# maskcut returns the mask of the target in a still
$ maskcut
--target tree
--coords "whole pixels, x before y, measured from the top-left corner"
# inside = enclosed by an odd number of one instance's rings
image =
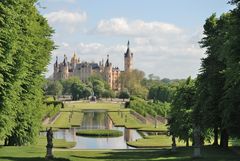
[[[131,95],[133,95],[138,96],[142,98],[146,98],[147,96],[148,91],[146,87],[142,84],[142,82],[144,79],[145,73],[143,71],[137,70],[136,69],[130,72],[125,72],[120,75],[120,84],[122,85],[121,89],[127,89]]]
[[[62,94],[63,88],[62,84],[58,81],[49,81],[47,84],[46,93],[47,95],[51,95],[58,96]]]
[[[215,14],[214,14],[208,18],[204,26],[204,33],[205,37],[201,40],[201,47],[207,48],[206,53],[207,57],[202,60],[201,72],[198,76],[198,94],[199,92],[197,106],[201,106],[197,108],[200,108],[203,114],[202,117],[202,123],[198,123],[202,128],[209,129],[214,129],[214,145],[218,145],[219,128],[221,128],[221,131],[225,131],[222,125],[222,118],[221,118],[223,111],[222,112],[223,106],[222,108],[221,100],[224,94],[225,77],[222,71],[226,69],[225,63],[220,58],[220,52],[219,48],[221,47],[218,45],[224,43],[224,40],[221,35],[222,25],[220,25],[221,22],[217,19]]]
[[[104,90],[103,94],[102,92],[102,97],[108,99],[106,98],[111,98],[111,100],[114,96],[115,98],[115,94],[113,90],[106,90],[108,89]]]
[[[186,82],[180,85],[177,89],[173,99],[172,106],[170,113],[170,117],[169,124],[170,133],[181,140],[183,140],[186,142],[186,146],[190,145],[189,144],[189,140],[192,136],[193,127],[192,120],[192,111],[195,104],[195,97],[196,91],[195,82],[189,77],[186,81]]]
[[[1,1],[0,6],[0,24],[1,28],[0,33],[0,139],[5,141],[5,145],[22,145],[32,143],[38,134],[41,123],[42,116],[41,113],[43,96],[43,92],[42,88],[44,79],[43,75],[50,60],[50,53],[54,48],[51,38],[53,31],[48,25],[46,19],[42,16],[39,13],[35,6],[35,0],[21,0],[17,1],[11,0],[6,1]]]
[[[202,66],[200,75],[198,77],[198,94],[197,111],[202,113],[202,123],[205,129],[214,129],[214,144],[218,146],[218,130],[220,129],[221,136],[220,139],[220,147],[228,147],[228,142],[229,136],[237,137],[240,133],[238,123],[239,121],[238,117],[240,113],[239,106],[240,102],[239,101],[240,78],[238,74],[240,69],[239,64],[240,59],[239,54],[240,49],[238,43],[240,41],[239,36],[239,29],[240,21],[239,16],[240,12],[239,5],[239,1],[231,1],[232,4],[237,4],[238,7],[228,13],[222,14],[218,19],[215,14],[206,20],[204,27],[204,37],[201,42],[202,47],[207,48],[206,53],[207,57],[202,60]]]
[[[124,102],[124,99],[128,99],[130,96],[130,95],[127,90],[122,90],[124,91],[120,91],[119,96],[120,99],[123,99]]]
[[[103,93],[105,89],[104,87],[105,87],[104,83],[105,85],[104,81],[102,81],[98,79],[94,79],[93,81],[92,79],[92,86],[94,94],[97,98],[101,98]]]
[[[171,85],[165,85],[159,84],[161,85],[153,86],[149,89],[148,97],[149,99],[153,99],[155,101],[157,100],[163,102],[171,102],[173,95],[173,89],[169,86]]]
[[[80,79],[76,77],[70,77],[70,78],[65,80],[61,80],[61,83],[63,87],[63,92],[61,93],[66,94],[71,94],[71,87],[73,83],[77,83],[80,82]]]
[[[226,61],[226,70],[224,70],[225,78],[226,78],[225,85],[225,94],[222,101],[223,105],[223,122],[222,126],[226,129],[222,134],[221,138],[222,142],[220,144],[224,147],[228,147],[228,139],[229,135],[233,137],[239,137],[240,133],[239,119],[240,111],[240,78],[239,74],[240,68],[239,64],[240,60],[240,54],[239,56],[240,49],[239,45],[240,39],[240,10],[239,0],[231,0],[231,4],[238,6],[226,15],[221,16],[219,22],[223,26],[221,30],[221,37],[225,40],[220,49],[221,58]]]

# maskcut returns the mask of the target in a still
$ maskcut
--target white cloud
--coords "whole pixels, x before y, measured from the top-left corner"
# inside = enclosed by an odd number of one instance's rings
[[[160,76],[160,78],[166,77],[171,78],[185,78],[189,76],[195,77],[197,74],[200,67],[201,58],[204,56],[204,50],[199,47],[198,42],[202,36],[202,31],[190,32],[174,25],[156,21],[152,22],[145,22],[141,20],[137,20],[129,21],[124,18],[115,18],[108,20],[101,20],[95,29],[91,34],[97,40],[87,43],[81,41],[77,44],[70,43],[66,40],[63,40],[64,42],[58,50],[54,52],[62,60],[64,54],[66,54],[70,60],[74,51],[76,52],[82,61],[92,61],[99,62],[109,54],[110,56],[110,61],[116,66],[123,70],[123,63],[124,59],[123,55],[127,47],[127,39],[131,40],[130,48],[134,54],[134,68],[136,68],[144,71],[147,75],[151,73]],[[101,42],[105,41],[109,43],[108,39],[117,40],[112,42],[110,46],[103,43],[98,43],[99,34],[100,34]],[[119,43],[119,40],[124,41],[123,43]],[[52,69],[52,65],[48,68]]]
[[[113,18],[109,20],[101,20],[98,24],[95,31],[97,33],[109,35],[113,35],[130,36],[158,36],[165,35],[180,34],[183,30],[179,28],[172,24],[160,22],[158,21],[146,22],[142,20],[138,20],[130,21],[124,18]]]
[[[71,12],[63,10],[61,10],[59,11],[51,12],[47,14],[44,15],[48,20],[51,24],[59,23],[71,25],[69,24],[76,24],[81,23],[85,21],[86,21],[87,17],[87,16],[86,12]]]

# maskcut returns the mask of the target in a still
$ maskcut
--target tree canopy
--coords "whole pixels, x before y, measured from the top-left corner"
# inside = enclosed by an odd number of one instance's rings
[[[6,1],[1,1],[0,6],[0,24],[1,28],[0,33],[0,139],[5,141],[5,145],[21,145],[31,143],[33,142],[35,137],[38,133],[41,122],[41,112],[43,93],[42,87],[44,79],[43,75],[50,60],[50,53],[54,48],[51,38],[53,31],[48,25],[47,20],[41,15],[39,13],[35,6],[36,0],[8,0]]]

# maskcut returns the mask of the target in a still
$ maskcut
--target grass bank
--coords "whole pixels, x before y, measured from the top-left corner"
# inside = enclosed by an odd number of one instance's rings
[[[96,110],[100,109],[104,109],[110,111],[116,111],[121,110],[125,111],[126,110],[130,110],[128,109],[124,109],[124,108],[123,104],[119,103],[107,102],[68,102],[70,103],[65,103],[64,105],[64,109],[61,109],[61,111],[79,111],[89,109]]]
[[[56,120],[56,121],[51,124],[49,124],[43,125],[43,129],[50,127],[53,127],[54,129],[58,129],[60,128],[65,129],[73,127],[79,127],[81,124],[83,116],[83,113],[81,112],[60,112],[60,113],[59,117]]]
[[[91,130],[83,130],[76,132],[76,135],[83,136],[98,137],[118,137],[123,135],[123,132],[118,130],[114,130],[102,129],[95,129]]]
[[[144,138],[136,140],[137,141],[128,142],[127,144],[134,147],[141,148],[164,148],[171,147],[172,141],[170,136],[162,135],[148,135],[150,136],[145,136]],[[178,146],[185,146],[186,144],[184,142],[176,140],[177,147]]]
[[[161,124],[159,124],[157,128],[154,127],[156,126],[150,123],[145,124],[141,122],[130,113],[130,111],[121,112],[121,111],[119,112],[108,112],[109,117],[110,117],[113,122],[115,126],[125,126],[127,128],[137,129],[141,131],[152,132],[165,132],[167,131],[167,127],[165,125]]]

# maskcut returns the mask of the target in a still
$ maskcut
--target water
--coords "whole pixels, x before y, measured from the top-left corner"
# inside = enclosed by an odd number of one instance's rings
[[[125,143],[129,141],[134,141],[137,139],[141,138],[140,134],[135,130],[133,129],[129,129],[122,127],[115,127],[105,111],[84,111],[84,114],[82,123],[81,128],[61,129],[56,132],[54,132],[54,138],[57,139],[64,139],[67,141],[72,141],[76,142],[76,146],[72,149],[127,149],[131,148]],[[118,130],[123,132],[123,136],[117,137],[111,138],[113,137],[107,138],[97,138],[81,136],[76,136],[76,132],[79,130],[83,130],[86,129],[111,129]]]

